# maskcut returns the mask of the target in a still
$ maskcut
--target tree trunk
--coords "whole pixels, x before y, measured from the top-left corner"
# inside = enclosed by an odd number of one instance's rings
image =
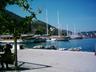
[[[14,46],[15,50],[14,48],[15,52],[14,50],[15,56],[15,69],[17,69],[18,65],[17,53],[17,37],[14,37]]]

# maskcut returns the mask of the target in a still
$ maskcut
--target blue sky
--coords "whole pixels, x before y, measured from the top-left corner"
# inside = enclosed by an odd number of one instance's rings
[[[35,11],[39,8],[41,8],[42,12],[42,13],[37,16],[37,18],[45,22],[46,22],[46,8],[48,12],[48,22],[49,24],[54,26],[57,27],[58,27],[57,18],[57,11],[59,11],[60,23],[59,27],[65,29],[66,29],[66,26],[68,26],[68,29],[72,31],[74,30],[74,26],[75,26],[75,30],[78,32],[79,31],[91,31],[96,30],[96,0],[34,0],[31,2],[29,2],[34,11]],[[26,15],[30,15],[28,14],[30,13],[26,12],[17,6],[15,5],[13,6],[7,6],[7,10],[9,10],[23,17],[25,17]]]

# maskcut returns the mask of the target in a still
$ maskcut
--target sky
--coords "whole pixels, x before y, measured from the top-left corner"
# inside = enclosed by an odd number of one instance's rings
[[[46,22],[47,22],[46,19],[46,10],[47,8],[48,22],[49,24],[58,28],[58,23],[57,10],[59,13],[59,28],[62,29],[67,29],[68,26],[68,30],[73,31],[74,31],[74,27],[76,31],[76,32],[89,31],[93,31],[95,30],[96,32],[96,0],[33,0],[31,3],[29,0],[29,3],[33,9],[34,12],[35,10],[35,13],[38,9],[39,7],[42,11],[42,13],[38,15],[37,16],[38,19],[43,21]],[[8,5],[6,9],[15,13],[20,16],[24,17],[30,15],[29,13],[23,10],[17,6],[15,5]]]

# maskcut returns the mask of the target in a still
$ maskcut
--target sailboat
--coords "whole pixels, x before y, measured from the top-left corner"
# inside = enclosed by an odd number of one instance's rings
[[[69,39],[68,38],[63,36],[62,34],[61,36],[61,31],[63,30],[60,30],[59,24],[60,26],[59,17],[59,12],[57,11],[58,24],[58,38],[57,36],[56,41],[69,41]]]
[[[48,32],[48,12],[46,8],[46,31],[47,37],[49,35]]]
[[[70,38],[69,28],[68,30],[68,25],[66,25],[66,36],[64,37],[66,41],[67,39],[68,41],[72,38]]]
[[[71,39],[82,39],[83,37],[77,34],[79,33],[76,33],[76,30],[75,23],[73,28],[74,28],[73,34],[69,37],[71,37]]]
[[[49,37],[49,33],[48,26],[48,12],[46,8],[46,34],[47,38],[46,36],[46,41],[55,41],[56,39],[52,37]]]

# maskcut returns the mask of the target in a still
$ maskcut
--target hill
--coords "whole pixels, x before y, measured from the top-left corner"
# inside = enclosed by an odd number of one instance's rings
[[[32,27],[32,33],[37,34],[42,34],[40,35],[44,34],[47,34],[47,26],[46,28],[47,24],[44,22],[39,20],[35,20],[34,22],[33,20]],[[49,24],[48,25],[48,34],[51,35],[58,35],[58,29],[55,27]],[[61,35],[66,35],[67,33],[67,30],[60,30]],[[70,34],[73,32],[69,31],[68,31]]]
[[[24,33],[24,34],[31,33],[31,34],[40,34],[40,35],[43,35],[43,34],[48,34],[46,33],[47,31],[46,31],[47,29],[46,29],[46,23],[42,21],[39,20],[32,20],[32,23],[31,23],[25,26],[25,27],[23,27],[23,30],[21,32],[23,34]],[[21,24],[21,21],[23,21],[25,18],[24,17],[21,17],[7,10],[6,10],[3,11],[3,14],[7,21],[9,21],[9,22],[13,20],[16,22],[16,26],[19,26],[17,27],[19,29],[22,28],[22,24]],[[4,26],[6,26],[7,25],[7,23],[5,23],[5,21],[2,21],[2,18],[0,18],[0,20],[1,22],[0,22],[1,30],[0,30],[0,34],[12,34],[8,32],[8,30],[6,28],[4,29]],[[58,34],[58,29],[55,27],[49,24],[48,24],[48,33],[49,33],[49,35],[57,35]],[[15,23],[12,23],[12,24],[8,24],[8,27],[7,28],[10,28],[11,31],[13,31],[14,29],[12,26]],[[67,31],[66,30],[60,30],[60,31],[62,35],[66,35],[67,34]],[[5,25],[1,26],[2,23],[4,23]],[[69,33],[73,33],[70,30]],[[0,14],[2,14],[1,11]],[[8,17],[10,17],[8,18]],[[4,29],[4,30],[3,29]],[[5,29],[6,29],[6,30]]]

